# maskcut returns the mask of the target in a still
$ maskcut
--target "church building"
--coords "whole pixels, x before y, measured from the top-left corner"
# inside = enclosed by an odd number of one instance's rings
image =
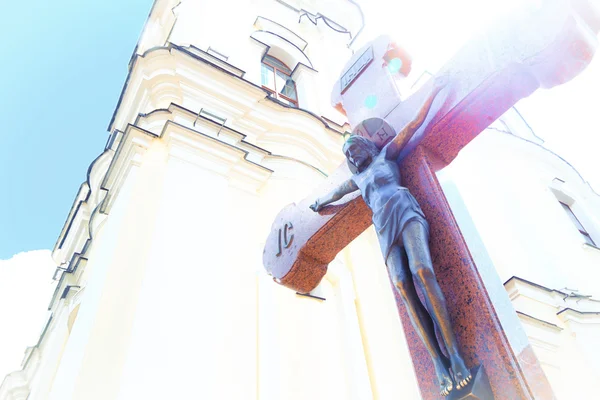
[[[89,168],[53,250],[57,288],[49,303],[50,316],[37,344],[27,349],[21,370],[8,375],[0,387],[0,400],[258,399],[263,400],[323,399],[418,399],[422,397],[375,230],[370,227],[336,256],[318,287],[307,296],[277,284],[263,267],[263,250],[276,215],[288,204],[301,201],[323,183],[345,159],[341,148],[352,129],[345,115],[331,102],[332,88],[350,57],[367,40],[359,35],[366,21],[358,3],[351,0],[250,0],[244,1],[156,0],[129,63],[129,72],[108,127],[107,143]],[[438,177],[515,355],[530,347],[557,399],[590,399],[600,374],[600,198],[572,166],[548,149],[514,106],[469,144]],[[429,72],[414,70],[397,81],[402,96],[409,96],[430,78]]]

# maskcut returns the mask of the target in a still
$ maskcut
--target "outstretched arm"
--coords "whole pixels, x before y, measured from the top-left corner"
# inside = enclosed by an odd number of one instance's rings
[[[384,149],[387,159],[396,159],[402,149],[414,134],[422,125],[426,118],[429,112],[433,102],[437,95],[443,88],[446,84],[446,77],[444,76],[436,78],[432,91],[419,111],[416,117],[404,127]]]
[[[317,199],[310,207],[313,211],[317,212],[321,210],[324,206],[334,202],[340,199],[345,195],[353,192],[359,189],[352,179],[349,179],[326,195],[322,197]]]

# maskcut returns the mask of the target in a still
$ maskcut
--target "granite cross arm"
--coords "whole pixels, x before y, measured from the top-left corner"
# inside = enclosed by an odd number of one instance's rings
[[[543,7],[517,19],[502,20],[466,44],[436,75],[446,74],[450,83],[438,96],[426,121],[399,156],[399,163],[418,147],[435,158],[435,171],[449,164],[463,147],[518,101],[541,87],[548,88],[566,82],[581,72],[590,62],[595,50],[596,38],[588,33],[597,31],[599,23],[597,15],[587,2],[549,1]],[[263,253],[264,266],[277,282],[300,292],[308,292],[317,286],[334,256],[370,225],[370,212],[358,194],[348,196],[319,214],[312,213],[308,207],[318,196],[347,179],[351,174],[344,162],[330,177],[327,182],[298,204],[292,204],[283,209],[274,222]],[[369,117],[382,117],[398,132],[412,117],[431,90],[432,79],[406,99],[402,99],[386,66],[390,48],[398,49],[387,37],[381,37],[357,52],[347,65],[346,70],[356,69],[356,63],[363,63],[363,69],[357,72],[348,86],[348,77],[343,74],[334,89],[334,104],[345,111],[352,127]],[[293,241],[282,246],[279,233],[286,224],[293,227]],[[378,104],[372,108],[364,107],[364,99],[371,94],[376,97]],[[367,51],[373,54],[366,64],[360,59]],[[585,11],[584,18],[580,17],[577,10]]]
[[[436,172],[451,162],[461,149],[520,99],[529,95],[540,87],[549,88],[572,79],[589,64],[595,51],[600,21],[598,10],[588,1],[548,0],[539,8],[498,22],[466,44],[437,74],[447,76],[449,83],[437,96],[425,122],[400,154],[399,159],[402,181],[419,203],[430,226],[430,250],[436,277],[447,302],[451,321],[467,367],[481,366],[485,371],[494,399],[553,399],[552,390],[530,345],[523,342],[516,347],[508,338],[489,294],[461,233],[436,176]],[[322,186],[301,202],[284,208],[276,218],[264,249],[263,260],[265,267],[278,283],[305,294],[316,287],[326,272],[328,263],[348,244],[371,224],[371,214],[359,194],[350,195],[314,214],[308,205],[351,176],[344,163]],[[403,54],[385,36],[357,51],[347,65],[334,89],[333,103],[345,111],[353,128],[365,119],[376,117],[385,119],[397,132],[412,119],[430,91],[432,82],[426,83],[408,98],[403,98],[396,88],[387,64],[392,53]],[[400,316],[423,399],[441,398],[431,361],[397,294],[394,290]],[[391,138],[371,137],[380,145]],[[407,73],[411,68],[405,67],[400,73]],[[410,59],[401,61],[406,67]],[[457,391],[449,397],[462,393]]]

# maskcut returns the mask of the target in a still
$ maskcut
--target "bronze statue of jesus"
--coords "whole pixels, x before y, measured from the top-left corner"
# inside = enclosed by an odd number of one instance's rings
[[[436,96],[445,85],[444,78],[436,80],[433,90],[413,121],[408,124],[388,143],[380,151],[372,141],[364,137],[354,134],[344,143],[343,150],[354,175],[327,195],[316,200],[310,207],[315,213],[325,206],[340,199],[346,194],[360,190],[364,200],[373,213],[373,220],[384,259],[396,288],[406,306],[412,323],[431,356],[440,385],[440,393],[446,397],[454,388],[460,389],[468,384],[472,377],[459,351],[448,313],[445,298],[436,279],[429,250],[429,226],[419,205],[407,189],[401,185],[401,174],[396,161],[400,152],[423,123]],[[449,360],[441,351],[434,329],[434,323],[438,327],[449,356]],[[370,119],[360,125],[371,125],[375,122],[382,127],[389,126],[384,120],[374,121]],[[424,296],[425,306],[420,301],[415,286],[419,286]]]

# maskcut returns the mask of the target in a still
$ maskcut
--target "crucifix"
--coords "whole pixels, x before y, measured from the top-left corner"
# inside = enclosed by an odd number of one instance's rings
[[[398,164],[403,186],[410,191],[428,225],[429,247],[433,269],[447,306],[447,312],[458,349],[467,367],[482,367],[491,396],[496,399],[534,399],[553,398],[552,391],[534,354],[514,354],[500,325],[498,317],[436,177],[435,173],[450,163],[461,149],[516,102],[541,87],[549,88],[572,79],[588,65],[594,53],[600,21],[597,11],[586,1],[547,1],[538,9],[511,20],[504,20],[463,47],[436,75],[447,81],[443,88],[432,80],[404,100],[394,85],[394,74],[410,73],[410,58],[386,37],[378,38],[354,54],[334,87],[333,103],[346,113],[355,137],[363,137],[381,150],[413,123],[412,135],[390,154]],[[324,185],[298,204],[289,205],[278,214],[262,255],[265,267],[278,283],[302,293],[308,293],[317,286],[335,255],[377,219],[363,200],[365,193],[354,191],[332,205],[321,208],[319,202],[327,193],[352,179],[353,169],[360,169],[361,160],[375,155],[361,155],[347,142],[345,152],[351,162],[340,166]],[[477,377],[481,369],[472,369],[473,381],[465,378],[450,390],[440,380],[426,343],[415,326],[399,291],[394,291],[423,399],[436,399],[449,393],[451,398],[476,398]],[[388,246],[381,245],[385,254]]]

